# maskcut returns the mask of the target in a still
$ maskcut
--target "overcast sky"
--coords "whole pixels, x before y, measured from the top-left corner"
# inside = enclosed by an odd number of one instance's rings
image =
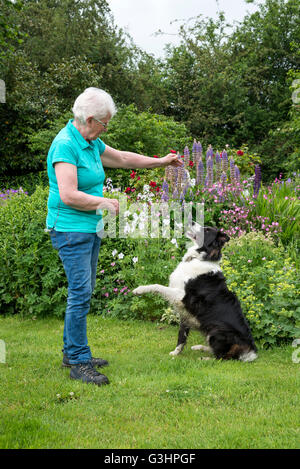
[[[176,34],[180,24],[169,24],[176,19],[182,20],[186,20],[201,14],[207,17],[211,17],[216,18],[218,10],[225,12],[225,17],[228,22],[241,21],[248,12],[252,13],[258,9],[254,4],[248,4],[243,0],[218,0],[218,8],[216,0],[107,0],[115,19],[116,25],[127,30],[138,46],[157,57],[163,56],[164,45],[169,42],[173,44],[179,43]],[[160,35],[155,37],[154,33],[159,30],[171,35]]]

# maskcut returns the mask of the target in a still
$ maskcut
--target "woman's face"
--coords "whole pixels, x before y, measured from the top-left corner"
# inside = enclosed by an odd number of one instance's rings
[[[107,116],[102,119],[101,120],[94,117],[88,117],[86,121],[86,125],[87,137],[85,137],[89,140],[95,140],[103,133],[107,132],[107,127],[111,117],[109,113]]]

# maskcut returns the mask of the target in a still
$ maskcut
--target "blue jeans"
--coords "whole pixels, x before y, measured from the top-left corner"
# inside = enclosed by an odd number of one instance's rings
[[[91,297],[96,281],[96,271],[101,240],[96,233],[60,232],[51,229],[50,234],[53,247],[57,250],[62,261],[68,282],[68,292],[67,305],[65,317],[63,340],[64,344],[64,353],[68,356],[70,364],[84,363],[91,360],[91,353],[87,339],[87,324],[86,317],[89,311]]]

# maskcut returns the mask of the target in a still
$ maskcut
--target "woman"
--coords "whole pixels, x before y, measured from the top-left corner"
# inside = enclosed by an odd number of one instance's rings
[[[118,199],[107,199],[103,197],[103,185],[105,177],[103,167],[118,168],[152,168],[170,165],[178,166],[182,164],[173,153],[159,159],[136,154],[131,152],[117,150],[106,145],[98,137],[107,131],[108,125],[116,110],[113,100],[109,94],[97,88],[89,88],[76,98],[73,108],[74,117],[58,134],[53,141],[48,154],[47,163],[50,189],[48,203],[47,225],[54,248],[58,250],[68,281],[68,295],[64,329],[63,366],[71,367],[70,377],[76,379],[101,385],[109,382],[106,376],[95,369],[109,364],[106,360],[93,358],[87,341],[86,318],[89,309],[91,296],[95,285],[97,263],[101,240],[97,235],[97,231],[101,230],[101,209],[107,209],[111,212],[117,214],[119,210]]]

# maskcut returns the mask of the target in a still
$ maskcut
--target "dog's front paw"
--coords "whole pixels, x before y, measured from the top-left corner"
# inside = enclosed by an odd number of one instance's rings
[[[138,287],[131,292],[136,295],[140,295],[146,292],[146,287],[144,286],[140,286]]]

